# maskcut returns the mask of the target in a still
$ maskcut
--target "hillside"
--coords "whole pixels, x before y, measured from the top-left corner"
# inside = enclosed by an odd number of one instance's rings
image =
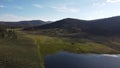
[[[95,20],[92,21],[97,28],[101,29],[101,33],[103,30],[105,34],[106,32],[108,35],[112,34],[110,35],[119,35],[120,33],[120,29],[119,31],[120,27],[120,16],[116,16],[116,17],[107,18],[103,19]],[[98,31],[97,30],[97,32],[98,32]]]
[[[33,31],[34,30],[47,30],[51,31],[49,30],[54,31],[56,29],[61,31],[62,30],[64,34],[64,32],[68,32],[68,34],[73,33],[84,33],[96,35],[119,35],[120,33],[120,29],[119,31],[120,27],[120,16],[116,16],[118,17],[114,17],[102,19],[88,21],[75,19],[69,18],[68,18],[61,20],[48,24],[41,26],[34,27]],[[31,28],[26,28],[28,29],[24,29],[27,30],[31,30]]]
[[[33,26],[34,30],[39,30],[44,29],[42,30],[47,29],[57,29],[55,28],[67,30],[73,29],[77,29],[78,27],[78,30],[83,27],[85,27],[82,25],[86,25],[84,24],[88,22],[87,21],[74,19],[70,18],[66,18],[66,19],[61,20],[48,24],[41,26],[34,27]],[[27,28],[24,30],[31,30],[31,28]]]
[[[7,27],[11,28],[9,27],[14,28],[19,28],[17,27],[22,28],[31,27],[43,25],[48,23],[40,20],[33,20],[31,21],[25,21],[13,22],[2,22],[1,20],[0,25],[0,27]]]
[[[78,43],[83,43],[83,45],[87,45],[84,43],[98,43],[98,44],[106,46],[116,50],[120,51],[120,29],[119,31],[120,27],[120,17],[118,16],[116,17],[114,17],[102,19],[87,21],[83,20],[73,19],[69,18],[61,20],[48,24],[44,25],[31,28],[27,28],[23,30],[29,32],[27,33],[31,33],[35,32],[33,33],[39,35],[44,35],[52,37],[60,37],[69,39],[66,41],[73,43],[73,44],[77,42]],[[91,45],[95,45],[97,44],[93,44]]]

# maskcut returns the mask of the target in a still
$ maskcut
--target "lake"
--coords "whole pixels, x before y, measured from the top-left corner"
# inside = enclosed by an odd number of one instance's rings
[[[65,52],[59,52],[59,53],[51,55],[46,56],[45,59],[45,64],[46,68],[120,68],[120,53],[119,55],[115,55],[111,54],[113,55],[109,54],[77,54]]]

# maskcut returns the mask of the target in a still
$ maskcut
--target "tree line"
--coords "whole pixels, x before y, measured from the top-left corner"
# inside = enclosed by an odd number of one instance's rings
[[[0,38],[5,39],[17,39],[17,35],[14,29],[10,29],[0,28]]]

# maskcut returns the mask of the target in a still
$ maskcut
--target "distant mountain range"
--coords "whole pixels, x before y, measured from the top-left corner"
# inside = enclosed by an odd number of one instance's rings
[[[13,28],[18,28],[16,27],[22,28],[33,27],[43,25],[48,23],[50,22],[46,22],[39,20],[33,20],[31,21],[25,21],[13,22],[4,22],[0,21],[0,27],[6,27],[10,28],[8,27]]]
[[[45,32],[49,32],[53,33],[57,32],[59,34],[79,34],[77,35],[81,34],[85,34],[100,35],[107,35],[105,36],[112,35],[120,35],[120,16],[115,16],[117,17],[103,18],[105,19],[89,20],[90,21],[86,20],[82,20],[70,18],[68,18],[60,20],[54,22],[48,21],[47,22],[39,20],[26,21],[14,22],[2,22],[1,20],[0,25],[0,27],[5,27],[16,28],[20,27],[18,28],[24,28],[24,30],[36,30],[40,31],[38,30]]]
[[[76,34],[74,33],[78,34],[82,33],[86,34],[99,35],[107,35],[105,36],[112,35],[120,35],[120,16],[115,16],[117,17],[103,18],[105,19],[91,20],[89,21],[76,19],[68,18],[64,19],[51,23],[45,25],[37,26],[36,26],[32,28],[27,28],[23,30],[40,30],[46,32],[44,31],[51,32],[56,32],[60,34],[60,33],[63,34],[61,33],[66,34],[64,33],[71,34]]]

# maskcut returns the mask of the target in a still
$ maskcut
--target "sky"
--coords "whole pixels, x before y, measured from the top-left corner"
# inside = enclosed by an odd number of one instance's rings
[[[105,18],[115,16],[120,16],[120,0],[0,0],[0,21],[14,21],[31,20],[37,20],[50,21],[54,21],[59,20],[65,18],[74,18],[86,20],[92,20],[101,18]]]

